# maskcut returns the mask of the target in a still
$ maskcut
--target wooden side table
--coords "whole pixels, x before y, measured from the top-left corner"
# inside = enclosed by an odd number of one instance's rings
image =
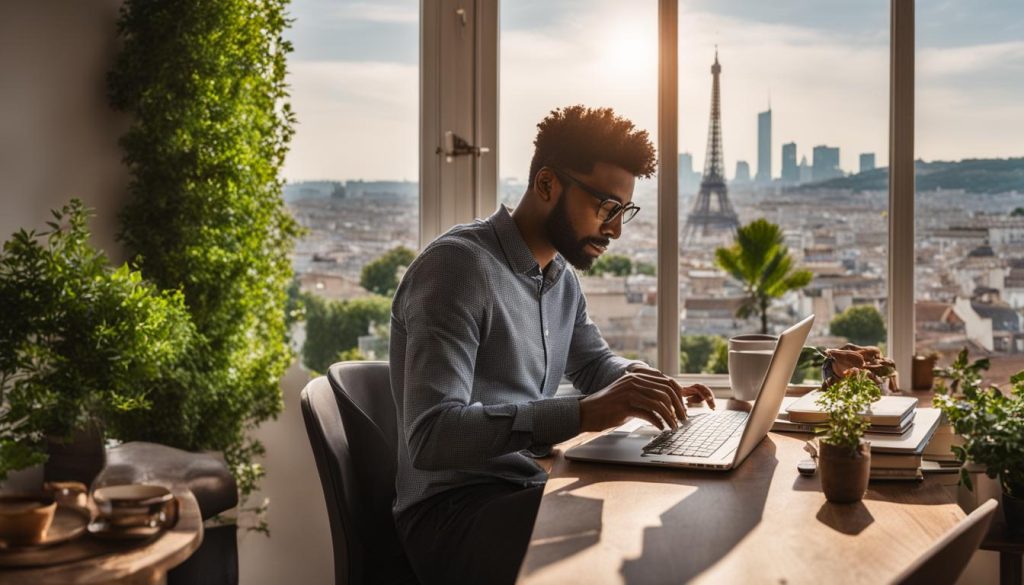
[[[184,561],[200,546],[203,536],[203,524],[198,504],[191,491],[183,487],[174,487],[173,491],[179,503],[179,517],[176,525],[151,540],[140,542],[100,540],[87,535],[58,547],[76,547],[74,552],[83,559],[50,566],[19,569],[0,569],[0,585],[23,585],[29,583],[36,585],[67,585],[102,584],[148,585],[166,582],[166,572]]]
[[[1022,585],[1022,560],[1024,560],[1024,536],[1009,534],[1004,518],[998,513],[993,519],[988,533],[980,545],[980,549],[999,552],[1000,562],[1000,585]]]

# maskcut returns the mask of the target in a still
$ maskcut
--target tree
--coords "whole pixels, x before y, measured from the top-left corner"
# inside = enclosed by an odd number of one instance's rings
[[[1024,207],[1016,207],[1011,213],[1011,217],[1024,217]]]
[[[702,373],[717,374],[723,374],[728,373],[728,341],[716,336],[713,340],[713,351]]]
[[[710,357],[714,351],[717,337],[709,335],[681,335],[680,340],[680,360],[681,370],[685,373],[701,373],[707,365]]]
[[[398,284],[398,271],[400,267],[408,267],[416,257],[416,253],[412,250],[403,246],[397,246],[364,266],[361,273],[360,284],[363,288],[371,292],[387,297],[393,296]]]
[[[325,372],[330,365],[337,361],[341,353],[358,348],[358,338],[369,333],[371,324],[382,325],[389,322],[390,318],[391,301],[386,297],[372,296],[344,301],[332,301],[306,294],[306,339],[302,348],[303,363],[310,369],[317,372]],[[348,352],[348,357],[356,354]]]
[[[803,288],[812,280],[811,271],[795,269],[788,248],[784,247],[781,229],[776,225],[761,218],[738,229],[734,245],[728,248],[718,248],[715,252],[715,263],[743,285],[746,296],[744,301],[737,311],[737,316],[741,318],[758,315],[761,321],[761,333],[768,333],[767,319],[768,309],[773,299],[781,298],[786,292]]]
[[[886,329],[883,317],[875,307],[870,305],[859,305],[849,307],[830,322],[830,330],[833,335],[844,337],[853,343],[860,345],[877,345],[886,338]]]
[[[594,275],[609,274],[617,276],[629,276],[632,272],[632,262],[630,258],[624,255],[616,254],[606,254],[599,257],[592,266],[589,272]]]
[[[656,274],[656,267],[654,264],[643,262],[637,262],[636,266],[636,270],[637,274],[653,276],[657,275]]]
[[[144,276],[165,290],[181,290],[198,335],[182,371],[166,372],[166,379],[147,398],[154,406],[135,417],[120,439],[155,441],[188,450],[220,450],[233,468],[243,495],[250,493],[263,470],[254,460],[263,448],[247,434],[261,422],[277,415],[282,409],[280,378],[292,360],[285,321],[286,289],[293,274],[290,255],[300,229],[283,204],[281,171],[296,120],[288,102],[287,56],[293,48],[283,35],[289,24],[285,0],[213,0],[178,2],[124,1],[117,26],[122,46],[107,82],[112,107],[128,114],[132,124],[120,141],[130,173],[130,199],[122,214],[121,240]]]

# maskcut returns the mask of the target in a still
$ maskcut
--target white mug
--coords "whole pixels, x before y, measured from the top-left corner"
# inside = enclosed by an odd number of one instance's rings
[[[733,337],[729,341],[728,368],[731,388],[736,399],[749,401],[756,400],[778,341],[776,336],[752,334]]]

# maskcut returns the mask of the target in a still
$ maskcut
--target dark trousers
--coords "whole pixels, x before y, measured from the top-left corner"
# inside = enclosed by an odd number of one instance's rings
[[[396,518],[398,532],[417,577],[423,585],[446,584],[495,584],[514,583],[526,552],[543,491],[543,486],[525,487],[503,483],[485,483],[449,490],[413,506]]]

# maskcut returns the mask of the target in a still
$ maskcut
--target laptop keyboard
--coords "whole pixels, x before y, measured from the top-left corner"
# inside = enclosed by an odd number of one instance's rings
[[[747,419],[748,413],[734,410],[724,410],[711,413],[696,415],[689,418],[675,431],[668,429],[656,437],[643,448],[644,455],[663,455],[708,457],[724,444],[743,423]]]

